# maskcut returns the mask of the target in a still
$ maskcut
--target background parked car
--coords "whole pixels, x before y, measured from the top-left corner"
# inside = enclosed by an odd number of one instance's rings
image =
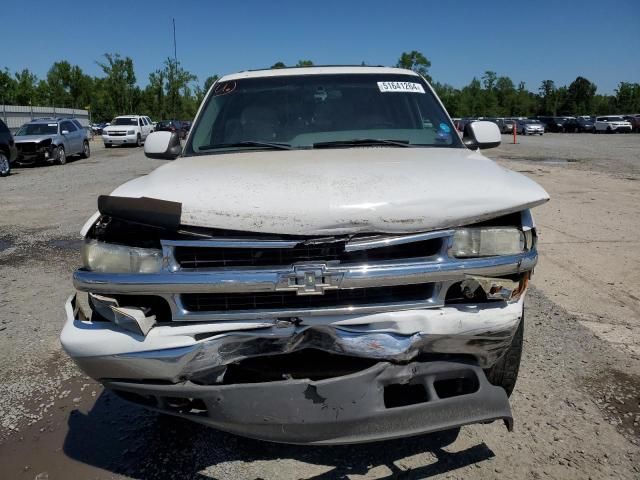
[[[499,129],[500,129],[501,133],[512,133],[513,131],[513,121],[507,120],[503,118],[485,118],[485,120],[490,121],[498,125]]]
[[[632,124],[621,116],[616,116],[611,115],[607,116],[602,116],[596,117],[594,133],[600,133],[604,132],[609,133],[615,133],[619,132],[630,133],[632,130]]]
[[[165,120],[157,123],[155,130],[158,131],[165,131],[178,132],[180,138],[185,139],[188,131],[186,127],[182,121],[176,120]]]
[[[90,156],[90,150],[87,132],[78,120],[69,118],[45,118],[32,121],[25,124],[16,132],[15,142],[18,153],[17,162],[22,163],[55,162],[61,165],[65,164],[68,156],[77,154],[86,159]]]
[[[640,133],[640,114],[635,114],[633,115],[627,115],[623,117],[623,118],[631,123],[632,129],[633,132]]]
[[[523,119],[518,121],[517,129],[519,134],[524,135],[532,135],[536,134],[543,135],[545,130],[544,124],[538,120],[534,119]]]
[[[119,116],[113,119],[110,126],[103,129],[102,136],[105,148],[109,148],[115,145],[130,145],[141,146],[153,129],[152,123],[150,118],[146,116],[134,115]]]
[[[2,120],[0,120],[0,177],[4,177],[10,175],[11,163],[13,163],[17,156],[17,151],[13,137],[10,131]]]
[[[594,121],[589,117],[581,116],[576,119],[577,125],[577,131],[580,132],[586,132],[590,133],[593,132],[594,128]]]

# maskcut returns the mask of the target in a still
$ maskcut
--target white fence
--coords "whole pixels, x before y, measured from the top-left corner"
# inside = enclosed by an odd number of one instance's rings
[[[49,107],[22,106],[8,105],[0,105],[0,117],[12,132],[14,132],[25,123],[37,118],[60,117],[72,117],[77,118],[82,125],[86,127],[90,126],[90,113],[86,110],[65,108]]]

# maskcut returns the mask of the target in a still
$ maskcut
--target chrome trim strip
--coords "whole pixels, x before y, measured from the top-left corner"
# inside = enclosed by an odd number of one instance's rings
[[[260,292],[275,291],[283,275],[289,275],[294,271],[292,266],[264,270],[247,270],[169,271],[165,270],[152,274],[109,273],[92,272],[80,269],[75,271],[73,278],[75,286],[78,290],[109,294],[164,294],[220,292]],[[438,260],[356,265],[335,265],[327,264],[326,271],[335,276],[343,275],[339,288],[356,288],[463,280],[466,275],[497,276],[513,274],[531,270],[537,262],[537,252],[532,250],[519,255],[466,259],[439,258]]]
[[[180,296],[176,295],[174,299],[177,308],[173,315],[173,321],[181,321],[186,322],[197,321],[254,320],[276,318],[307,317],[334,315],[359,315],[401,310],[409,310],[442,307],[444,303],[438,303],[430,297],[422,301],[406,302],[398,302],[379,304],[339,307],[313,308],[252,310],[191,312],[183,308]]]
[[[383,247],[423,241],[432,239],[452,236],[455,231],[453,230],[441,230],[443,231],[426,232],[412,235],[394,236],[377,236],[354,240],[345,244],[345,252],[350,252]]]

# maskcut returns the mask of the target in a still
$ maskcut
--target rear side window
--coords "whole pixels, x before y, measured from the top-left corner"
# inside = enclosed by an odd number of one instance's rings
[[[77,131],[77,127],[71,122],[70,121],[66,121],[61,124],[61,128],[62,130],[66,130],[70,132],[74,132]]]
[[[3,121],[1,119],[0,122],[0,133],[7,134],[5,133],[9,133],[9,131],[7,127]]]

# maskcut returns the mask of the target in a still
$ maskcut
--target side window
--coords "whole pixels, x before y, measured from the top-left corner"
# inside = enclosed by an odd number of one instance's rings
[[[79,129],[83,129],[83,127],[80,122],[76,119],[71,119],[72,123]]]
[[[4,134],[9,133],[9,131],[7,127],[3,121],[1,119],[0,121],[0,133]]]
[[[77,127],[71,122],[70,121],[66,121],[61,124],[61,130],[66,130],[70,132],[74,132],[77,131]]]

